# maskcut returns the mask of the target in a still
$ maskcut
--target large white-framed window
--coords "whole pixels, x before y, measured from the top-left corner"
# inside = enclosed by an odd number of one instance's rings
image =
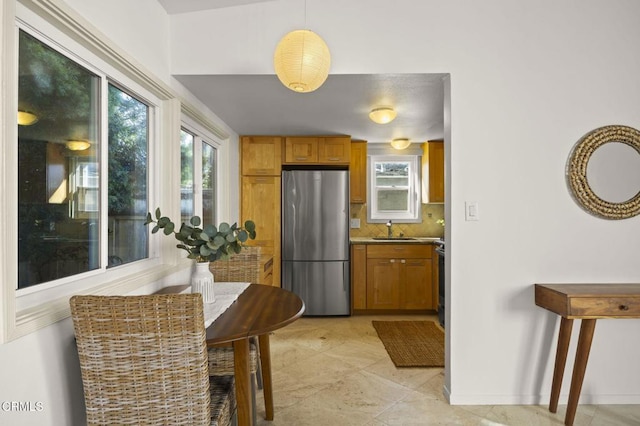
[[[134,65],[113,45],[84,30],[82,18],[61,13],[56,5],[36,2],[42,7],[29,9],[17,1],[2,17],[3,28],[2,79],[15,84],[1,87],[3,156],[0,160],[0,192],[2,197],[0,221],[0,287],[3,301],[0,305],[1,341],[11,340],[69,316],[68,301],[70,295],[81,293],[108,294],[125,294],[189,266],[181,263],[175,250],[166,250],[160,239],[150,240],[144,217],[151,206],[174,202],[176,197],[160,187],[179,180],[169,165],[177,150],[173,142],[179,131],[180,102],[170,88]],[[19,109],[31,110],[39,119],[32,124],[15,125]],[[126,170],[119,178],[108,161],[119,144],[123,152],[115,166]],[[115,187],[123,180],[126,176],[127,197],[120,197],[123,192]],[[118,117],[122,120],[119,132],[111,126]],[[40,261],[47,253],[52,254],[47,262]],[[35,87],[39,92],[28,92]]]
[[[407,223],[416,223],[421,221],[420,212],[420,171],[419,164],[420,157],[416,155],[373,155],[369,156],[368,181],[369,188],[368,193],[368,221],[373,222],[383,222],[389,220]]]
[[[91,71],[61,49],[37,37],[26,28],[18,28],[18,111],[26,111],[37,117],[35,121],[18,123],[18,287],[18,294],[31,293],[35,286],[53,287],[61,280],[71,280],[81,274],[134,262],[149,258],[148,231],[144,226],[148,205],[149,139],[154,106],[131,90],[112,81],[104,71],[97,69]],[[101,253],[107,253],[106,262]],[[101,192],[105,201],[100,203]]]

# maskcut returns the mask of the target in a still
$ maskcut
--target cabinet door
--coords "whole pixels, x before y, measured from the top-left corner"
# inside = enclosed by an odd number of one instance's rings
[[[423,144],[423,156],[422,160],[423,172],[423,202],[434,203],[440,203],[444,202],[444,195],[445,191],[444,184],[444,145],[443,141],[430,141]]]
[[[280,286],[280,226],[280,210],[281,177],[272,176],[242,176],[241,222],[250,219],[256,223],[256,239],[247,241],[249,245],[263,246],[263,254],[272,254],[273,260],[273,285]]]
[[[398,309],[400,305],[399,278],[399,260],[395,259],[368,259],[367,264],[367,309]]]
[[[318,137],[287,137],[285,140],[285,163],[301,164],[310,163],[318,163]]]
[[[282,138],[269,136],[243,136],[241,139],[241,170],[242,175],[260,175],[279,176],[281,172],[282,156]]]
[[[353,203],[362,204],[366,203],[366,169],[367,147],[367,141],[351,141],[351,153],[349,170],[350,172],[350,202]]]
[[[318,162],[326,164],[349,164],[351,151],[351,137],[324,137],[318,139]]]
[[[400,277],[401,308],[406,309],[434,309],[431,279],[432,281],[431,268],[431,259],[401,259],[401,279]]]
[[[355,244],[351,246],[351,278],[353,309],[367,309],[367,285],[366,280],[367,272],[366,245],[360,244]]]

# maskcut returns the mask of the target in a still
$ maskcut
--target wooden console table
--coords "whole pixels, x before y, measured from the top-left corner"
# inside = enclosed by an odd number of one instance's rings
[[[561,319],[553,378],[549,409],[553,413],[557,412],[558,401],[564,372],[574,319],[581,319],[581,325],[574,366],[565,420],[565,425],[569,426],[573,425],[597,319],[604,318],[610,319],[615,318],[619,319],[640,318],[640,284],[535,284],[535,304],[559,315]]]

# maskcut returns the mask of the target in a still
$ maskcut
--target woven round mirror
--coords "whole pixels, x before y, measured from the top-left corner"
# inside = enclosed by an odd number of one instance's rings
[[[633,176],[628,178],[618,160],[608,160],[609,173],[623,176],[617,183],[611,176],[606,176],[602,179],[596,179],[595,172],[588,170],[589,163],[597,153],[604,153],[605,149],[614,148],[618,151],[618,158],[627,161],[640,162],[640,131],[631,127],[619,125],[611,125],[598,128],[588,133],[579,140],[573,148],[568,160],[566,172],[567,180],[571,193],[578,204],[591,214],[605,219],[623,219],[633,217],[640,214],[640,183],[637,176],[637,165],[629,164],[629,171]],[[598,185],[598,191],[593,191],[598,181],[613,181],[616,188],[627,186],[631,192],[629,196],[623,196],[623,202],[613,199]],[[628,155],[629,150],[633,155]]]

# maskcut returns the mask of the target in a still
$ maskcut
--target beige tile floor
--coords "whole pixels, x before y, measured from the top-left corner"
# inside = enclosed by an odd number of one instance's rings
[[[550,413],[546,406],[452,406],[447,403],[442,392],[444,375],[442,368],[415,369],[397,369],[390,360],[371,323],[372,319],[430,319],[436,321],[435,316],[387,317],[355,316],[348,317],[312,318],[304,317],[290,325],[273,333],[271,337],[272,366],[275,406],[275,419],[271,422],[264,420],[264,402],[261,393],[258,397],[258,425],[284,426],[323,425],[339,426],[360,425],[374,426],[397,425],[476,425],[487,426],[510,425],[560,425],[564,423],[565,406],[560,406],[557,414]],[[640,425],[640,405],[580,405],[576,417],[575,426]]]

